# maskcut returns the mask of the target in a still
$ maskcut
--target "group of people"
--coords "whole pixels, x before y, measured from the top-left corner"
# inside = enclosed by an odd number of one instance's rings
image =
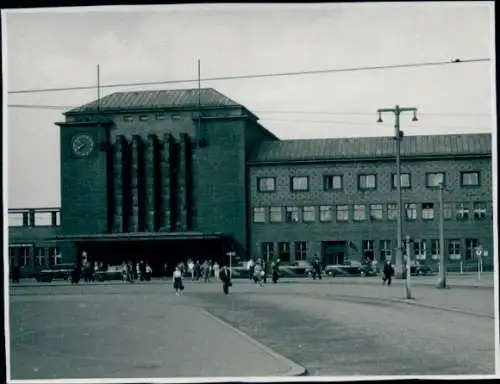
[[[180,271],[182,276],[185,277],[190,276],[192,280],[200,280],[202,277],[205,282],[209,282],[212,277],[218,280],[220,279],[219,274],[221,270],[221,266],[217,261],[213,262],[212,260],[206,260],[202,263],[198,260],[195,261],[189,258],[186,262],[181,262],[176,266]]]
[[[222,288],[225,295],[229,294],[229,288],[232,286],[230,269],[224,264],[220,269],[218,264],[216,261],[212,266],[209,261],[205,261],[203,271],[204,281],[208,282],[210,277],[211,271],[213,271],[216,279],[222,281]],[[173,276],[173,287],[177,296],[181,295],[184,288],[184,278],[186,275],[182,270],[183,263],[180,263],[175,269]],[[193,272],[189,274],[192,280],[199,280],[199,275],[195,279],[194,268],[190,268]],[[190,261],[192,264],[192,260],[188,260],[188,270]]]
[[[125,282],[132,283],[136,280],[145,281],[150,281],[153,272],[151,266],[147,263],[142,260],[134,264],[132,261],[123,261],[121,267],[122,277],[122,281]]]
[[[259,259],[256,260],[250,259],[247,264],[248,275],[250,279],[254,281],[256,285],[262,287],[263,283],[267,283],[268,270],[269,266],[264,259]],[[280,259],[274,259],[271,263],[271,274],[273,283],[277,283],[279,279],[279,273]]]

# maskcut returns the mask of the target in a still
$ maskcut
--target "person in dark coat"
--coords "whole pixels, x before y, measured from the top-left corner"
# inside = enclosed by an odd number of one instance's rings
[[[275,260],[277,261],[273,261],[272,266],[272,279],[273,283],[277,283],[277,282],[279,278],[279,260]]]
[[[74,284],[78,284],[80,280],[82,272],[80,263],[79,265],[78,263],[73,269],[71,273],[71,283]]]
[[[321,272],[321,267],[320,262],[318,257],[317,256],[313,259],[312,263],[313,273],[313,278],[315,281],[316,277],[318,277],[320,281],[322,279]]]
[[[232,285],[231,278],[231,273],[227,265],[224,265],[220,271],[219,276],[219,277],[222,282],[223,292],[225,295],[229,294],[229,289]]]
[[[389,285],[391,284],[393,272],[393,268],[390,262],[391,261],[386,261],[383,271],[383,284],[387,283]]]
[[[12,266],[11,275],[12,281],[15,283],[19,283],[20,281],[20,275],[21,273],[19,265],[16,263]]]

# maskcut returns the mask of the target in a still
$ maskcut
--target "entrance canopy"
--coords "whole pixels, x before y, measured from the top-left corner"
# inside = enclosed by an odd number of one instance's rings
[[[53,240],[67,241],[84,242],[88,243],[93,242],[116,242],[147,241],[176,240],[206,240],[229,239],[229,236],[222,233],[189,232],[188,232],[136,232],[132,233],[116,233],[96,234],[66,235],[56,236]]]

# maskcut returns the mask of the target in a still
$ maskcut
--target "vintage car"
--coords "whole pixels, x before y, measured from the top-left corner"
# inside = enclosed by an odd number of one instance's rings
[[[60,264],[55,264],[50,267],[43,267],[34,278],[39,282],[50,282],[55,279],[61,279],[68,280],[72,273],[76,267],[76,264],[72,263],[64,263]]]
[[[374,276],[378,273],[370,266],[372,265],[362,264],[356,261],[350,261],[346,263],[338,265],[327,265],[324,270],[324,274],[330,276],[334,277],[345,276],[358,276],[362,277],[369,276]]]
[[[280,277],[304,277],[311,276],[313,272],[312,264],[308,261],[294,261],[292,262],[287,262],[281,263],[279,269],[279,273]]]
[[[411,275],[421,276],[422,275],[429,275],[433,273],[434,272],[432,267],[428,265],[417,262],[411,264],[410,271]]]

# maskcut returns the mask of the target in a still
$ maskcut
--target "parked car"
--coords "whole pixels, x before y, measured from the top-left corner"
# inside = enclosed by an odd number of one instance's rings
[[[94,276],[95,280],[100,281],[121,280],[122,280],[122,270],[121,266],[108,266],[107,270],[102,271],[98,271],[94,273]]]
[[[306,277],[312,274],[313,270],[312,264],[308,261],[296,261],[292,262],[283,262],[280,264],[279,273],[280,277]]]
[[[43,267],[40,271],[35,277],[37,281],[42,282],[50,282],[54,279],[59,279],[68,280],[76,266],[76,263],[64,263],[60,264],[55,264],[50,267]]]
[[[231,277],[234,278],[248,278],[247,262],[243,261],[239,262],[237,262],[231,265]]]
[[[428,265],[419,263],[418,262],[416,263],[412,263],[410,270],[411,275],[417,275],[415,276],[425,275],[429,275],[433,273],[434,272],[432,267]]]
[[[362,277],[367,276],[374,276],[378,273],[369,265],[365,265],[360,263],[356,261],[350,261],[345,264],[339,265],[327,265],[324,270],[324,274],[330,276],[334,277],[343,276],[358,276]]]

